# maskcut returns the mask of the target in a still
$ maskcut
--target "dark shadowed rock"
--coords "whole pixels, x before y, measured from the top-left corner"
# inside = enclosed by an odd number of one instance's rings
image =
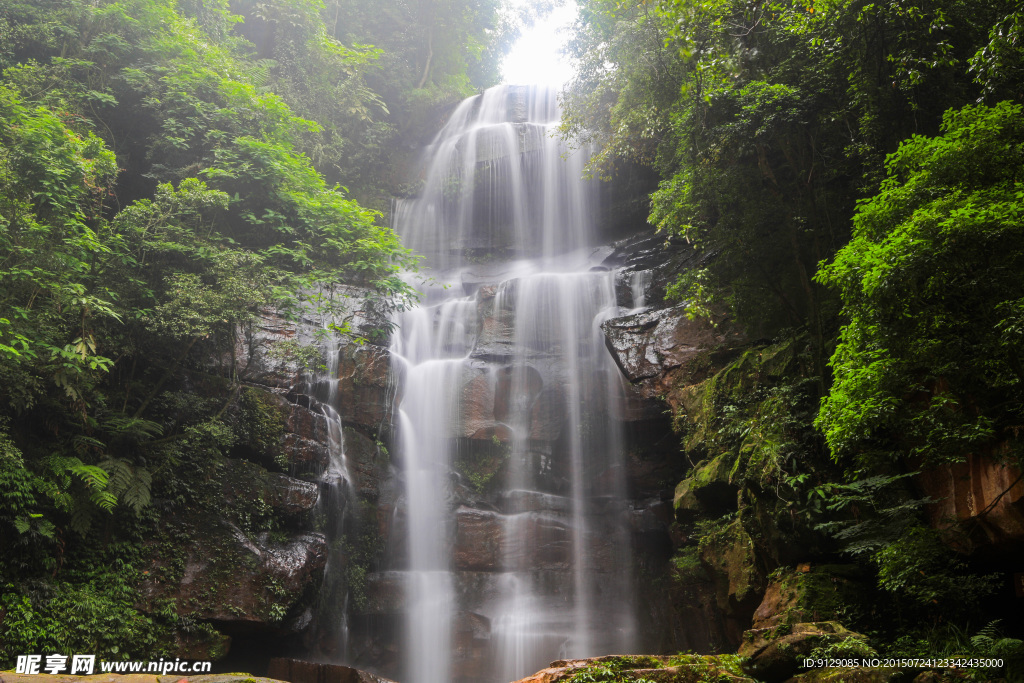
[[[285,658],[272,658],[269,663],[267,675],[272,678],[279,679],[293,683],[394,683],[389,679],[383,678],[368,672],[340,665]]]
[[[1019,469],[1010,462],[1001,462],[990,456],[969,454],[964,462],[941,465],[922,472],[917,478],[925,494],[934,501],[927,509],[932,525],[938,528],[947,528],[951,523],[970,524],[964,528],[971,530],[969,543],[974,546],[998,545],[1024,541],[1024,480]]]
[[[149,571],[140,588],[145,610],[153,612],[169,602],[179,615],[218,621],[226,628],[279,631],[283,629],[282,618],[312,586],[318,584],[326,561],[326,544],[323,534],[302,532],[279,544],[266,538],[251,539],[235,526],[222,520],[214,520],[203,527],[202,534],[184,527],[179,534],[195,540],[187,548],[181,570],[170,563],[170,558],[159,558]]]
[[[234,505],[240,501],[260,500],[276,511],[286,515],[290,515],[308,511],[314,508],[319,496],[318,488],[315,484],[290,477],[283,474],[269,472],[259,466],[245,460],[226,460],[225,465],[225,472],[223,488],[225,501],[228,505]]]
[[[755,629],[745,632],[738,654],[747,658],[743,663],[743,670],[764,683],[780,683],[796,674],[802,667],[801,662],[817,647],[848,642],[854,651],[847,655],[836,654],[835,657],[852,656],[863,656],[865,652],[857,652],[856,648],[866,643],[866,636],[850,631],[834,621],[799,623],[789,627],[783,627]]]

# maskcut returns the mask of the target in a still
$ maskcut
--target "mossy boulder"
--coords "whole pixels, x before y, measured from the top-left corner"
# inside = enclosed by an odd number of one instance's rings
[[[681,521],[687,521],[698,513],[702,513],[712,516],[719,516],[736,508],[736,499],[738,488],[732,481],[731,473],[735,458],[730,453],[723,453],[699,465],[693,470],[692,474],[677,485],[674,497],[674,506],[677,518]]]
[[[720,407],[725,403],[736,403],[759,388],[774,385],[797,370],[798,354],[802,340],[797,336],[771,346],[748,349],[741,356],[708,379],[696,384],[682,384],[670,391],[666,397],[676,416],[676,425],[684,434],[684,448],[689,451],[704,448],[712,450],[716,443]]]
[[[740,671],[740,659],[734,655],[687,655],[665,656],[635,655],[613,655],[587,659],[552,661],[551,666],[515,683],[579,683],[585,681],[589,683],[615,683],[629,681],[642,681],[654,683],[756,683]]]
[[[779,572],[770,577],[763,599],[754,614],[752,625],[754,629],[770,628],[782,625],[787,626],[802,622],[838,619],[846,607],[862,602],[866,586],[860,575],[861,570],[856,565],[817,565],[803,564],[796,568]]]
[[[708,535],[700,542],[700,560],[713,574],[717,590],[716,597],[719,608],[729,615],[749,618],[759,602],[765,585],[765,576],[758,560],[753,541],[745,528],[740,516],[727,525]]]
[[[788,679],[785,683],[894,683],[912,680],[900,669],[873,667],[831,667],[811,670]]]
[[[293,630],[287,617],[320,582],[326,561],[326,542],[323,534],[311,532],[293,533],[281,539],[272,539],[266,532],[251,537],[226,519],[210,519],[200,526],[185,522],[167,529],[140,587],[142,610],[151,613],[159,613],[169,608],[182,617],[217,622],[219,628],[229,633],[285,633]]]
[[[867,637],[851,631],[834,621],[799,623],[792,626],[778,626],[771,628],[753,629],[745,633],[738,654],[745,657],[742,668],[749,675],[767,683],[780,683],[793,676],[802,668],[802,660],[810,655],[816,648],[831,647],[830,657],[853,656],[859,657],[874,654],[866,644]]]

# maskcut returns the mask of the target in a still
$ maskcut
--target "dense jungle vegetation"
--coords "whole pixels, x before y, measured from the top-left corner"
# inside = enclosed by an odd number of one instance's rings
[[[1024,403],[1024,14],[1015,2],[950,0],[584,0],[573,49],[580,71],[564,95],[566,137],[598,145],[591,172],[612,179],[638,166],[653,168],[660,181],[651,198],[650,222],[672,242],[690,242],[703,258],[667,288],[699,318],[726,312],[758,347],[796,358],[772,384],[722,379],[700,409],[675,417],[693,459],[739,453],[740,502],[694,523],[701,553],[738,534],[758,536],[764,572],[805,560],[853,562],[873,587],[837,610],[881,652],[1019,655],[1022,636],[1004,574],[1024,566],[1021,554],[973,556],[967,530],[936,531],[911,476],[922,469],[979,455],[1020,466]],[[0,0],[0,647],[0,666],[21,653],[61,651],[94,652],[102,658],[152,658],[169,651],[178,629],[205,629],[174,614],[141,612],[136,589],[146,543],[160,515],[204,503],[203,467],[238,444],[276,437],[235,377],[235,342],[265,309],[317,311],[345,331],[339,284],[366,286],[380,307],[399,306],[412,295],[397,273],[416,264],[380,213],[401,188],[394,170],[435,110],[498,81],[497,63],[515,31],[494,0]],[[697,571],[696,546],[675,557],[681,571]],[[759,373],[745,355],[729,368]],[[178,380],[207,387],[201,399]],[[750,520],[755,507],[773,521]]]
[[[1020,338],[1024,263],[1024,15],[1014,2],[806,0],[792,2],[666,1],[633,3],[591,0],[582,4],[582,23],[572,47],[581,67],[566,95],[565,134],[600,145],[591,173],[611,178],[639,165],[655,168],[660,181],[651,198],[650,221],[672,241],[686,240],[701,254],[701,264],[669,284],[669,297],[689,302],[691,315],[709,317],[726,310],[765,351],[737,360],[698,393],[683,397],[676,418],[687,450],[706,463],[686,484],[683,498],[716,478],[739,487],[739,502],[708,510],[691,530],[701,544],[676,560],[685,572],[715,556],[715,548],[745,539],[766,572],[803,560],[851,562],[877,591],[831,610],[890,652],[986,650],[993,641],[968,639],[996,617],[1020,628],[1008,572],[1019,571],[1020,550],[968,554],[984,520],[965,527],[926,517],[927,499],[912,483],[915,473],[978,455],[1020,467],[1024,390]],[[795,350],[794,362],[773,375],[769,365]],[[1021,643],[1010,639],[999,647],[1019,655]]]
[[[202,489],[216,458],[238,444],[277,437],[257,403],[248,406],[234,369],[235,343],[264,309],[315,311],[344,331],[337,285],[363,285],[380,306],[402,305],[411,293],[397,273],[415,263],[377,210],[394,191],[387,170],[417,112],[456,101],[495,81],[498,52],[508,32],[495,3],[283,0],[130,0],[126,2],[0,1],[0,419],[0,659],[6,667],[17,654],[47,651],[94,652],[102,658],[156,656],[168,649],[180,624],[174,612],[149,616],[136,609],[141,552],[160,514],[213,505],[220,492]]]

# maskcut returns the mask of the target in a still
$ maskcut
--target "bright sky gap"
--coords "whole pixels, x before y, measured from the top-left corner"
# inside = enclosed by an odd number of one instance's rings
[[[524,29],[521,35],[505,58],[502,64],[503,82],[511,84],[531,84],[561,86],[568,82],[572,75],[572,66],[568,57],[561,53],[569,38],[569,30],[577,16],[578,10],[576,3],[570,0],[538,19],[534,25]],[[520,0],[513,0],[514,4],[527,4]]]

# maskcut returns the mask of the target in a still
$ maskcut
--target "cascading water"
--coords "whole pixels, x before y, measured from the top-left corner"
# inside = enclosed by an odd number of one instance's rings
[[[604,345],[599,323],[617,311],[613,272],[595,267],[593,216],[597,205],[596,184],[581,179],[586,152],[569,152],[552,134],[559,115],[554,91],[501,85],[460,104],[426,153],[422,194],[395,206],[395,227],[409,246],[426,255],[434,284],[423,287],[423,305],[398,316],[391,352],[405,379],[398,417],[398,441],[405,488],[404,503],[408,541],[404,560],[405,626],[402,679],[405,683],[492,682],[515,680],[557,659],[629,651],[633,645],[632,580],[622,468],[623,438],[614,416],[619,375]]]

